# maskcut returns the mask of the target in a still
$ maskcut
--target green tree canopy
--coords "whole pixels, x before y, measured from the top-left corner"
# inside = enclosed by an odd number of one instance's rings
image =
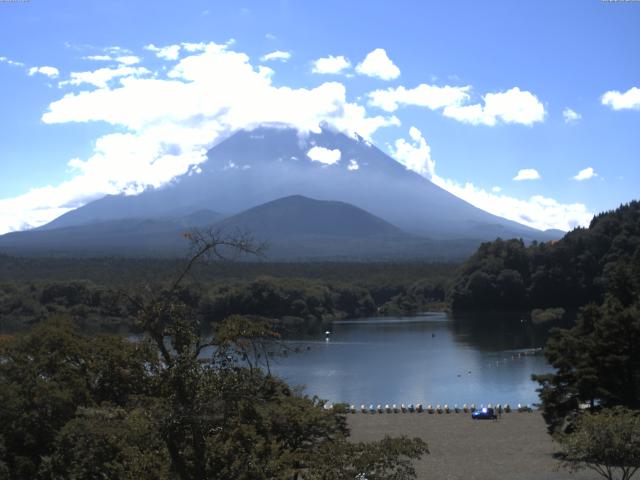
[[[586,468],[593,470],[607,480],[630,480],[640,468],[640,414],[636,411],[632,411],[621,408],[616,408],[595,414],[584,414],[578,421],[574,432],[560,437],[561,444],[563,448],[562,458],[565,466],[573,471]]]
[[[99,478],[130,479],[136,478],[198,480],[209,478],[231,478],[241,480],[325,478],[415,479],[412,461],[427,452],[427,445],[420,439],[395,438],[372,443],[349,443],[345,414],[323,408],[323,401],[296,393],[264,368],[268,355],[268,344],[278,339],[267,321],[234,315],[219,324],[213,335],[204,335],[200,328],[199,300],[181,285],[197,260],[209,254],[222,256],[229,252],[253,252],[252,244],[244,239],[197,235],[192,236],[194,251],[189,264],[166,287],[126,293],[147,341],[131,342],[116,336],[88,336],[79,333],[69,320],[48,320],[32,331],[0,342],[0,472],[13,479],[84,480]]]
[[[151,376],[157,363],[153,348],[145,342],[131,343],[122,338],[102,335],[91,338],[81,335],[68,319],[55,317],[25,334],[0,344],[0,422],[3,426],[0,441],[4,448],[2,460],[12,473],[12,478],[35,478],[42,458],[52,451],[58,433],[65,424],[75,417],[78,408],[98,406],[103,403],[125,406],[133,396],[150,394],[151,388]]]
[[[597,215],[592,220],[589,228],[577,228],[556,242],[542,243],[534,242],[527,247],[522,240],[498,240],[482,244],[474,255],[461,266],[448,296],[453,311],[488,309],[517,309],[523,311],[539,308],[561,307],[574,311],[591,302],[602,303],[607,292],[617,290],[616,295],[623,303],[631,300],[632,291],[628,279],[635,274],[627,267],[632,264],[638,265],[640,261],[640,202],[634,201],[615,210]]]

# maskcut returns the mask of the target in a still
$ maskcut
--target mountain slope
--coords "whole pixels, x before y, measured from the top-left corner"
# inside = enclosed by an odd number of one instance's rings
[[[296,195],[263,204],[222,220],[214,212],[202,211],[181,218],[163,219],[145,219],[131,218],[40,230],[12,233],[0,237],[0,251],[12,254],[83,256],[108,255],[141,256],[170,256],[183,254],[189,248],[183,233],[192,227],[217,230],[232,236],[236,233],[250,233],[257,243],[267,242],[265,257],[270,260],[389,260],[423,258],[448,260],[465,258],[475,249],[476,243],[468,240],[450,241],[434,241],[406,233],[397,227],[355,206],[342,202],[316,200]]]
[[[433,254],[434,249],[424,239],[408,234],[391,224],[357,207],[343,202],[314,200],[297,194],[257,206],[221,221],[215,226],[227,232],[249,232],[258,241],[267,241],[266,257],[270,259],[287,260],[387,259],[405,257],[422,257]],[[454,256],[465,256],[457,251]]]
[[[218,225],[226,230],[240,229],[249,231],[258,238],[273,239],[301,235],[323,235],[360,238],[381,235],[402,237],[406,235],[402,230],[383,220],[359,208],[343,202],[314,200],[300,195],[295,195],[272,201],[250,209],[221,221]]]
[[[553,233],[545,233],[485,212],[454,196],[403,166],[375,147],[361,139],[353,139],[343,134],[327,130],[304,137],[290,128],[264,128],[247,131],[240,131],[211,149],[205,162],[199,165],[201,173],[184,174],[162,188],[148,190],[137,196],[116,195],[102,198],[60,217],[41,229],[50,229],[125,218],[159,218],[171,211],[189,212],[204,208],[231,214],[286,196],[299,194],[317,199],[347,202],[365,210],[409,232],[435,239],[464,239],[476,241],[491,240],[499,236],[504,238],[519,237],[529,240],[546,240],[558,237]],[[308,153],[313,146],[340,151],[340,160],[331,165],[309,159]]]
[[[69,256],[80,255],[173,255],[185,252],[186,244],[182,234],[191,228],[208,226],[220,221],[225,216],[209,210],[200,210],[181,217],[157,218],[128,218],[99,221],[81,225],[75,225],[49,229],[38,229],[22,232],[15,232],[0,236],[0,250],[10,253],[20,254],[61,255]]]

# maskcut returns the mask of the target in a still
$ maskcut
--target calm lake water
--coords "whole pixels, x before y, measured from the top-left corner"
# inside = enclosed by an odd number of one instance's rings
[[[293,385],[306,385],[305,392],[335,402],[346,402],[358,405],[362,404],[411,403],[461,405],[465,403],[485,404],[490,403],[530,404],[538,402],[537,384],[531,381],[531,374],[552,371],[542,355],[523,355],[527,350],[544,345],[544,336],[530,325],[522,324],[517,320],[488,322],[472,317],[452,320],[443,312],[411,317],[395,317],[349,320],[334,322],[328,342],[322,334],[316,339],[290,340],[287,345],[301,352],[272,359],[272,371]]]

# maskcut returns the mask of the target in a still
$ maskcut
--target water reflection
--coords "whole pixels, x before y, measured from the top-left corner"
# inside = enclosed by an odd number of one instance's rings
[[[334,322],[328,343],[321,334],[315,341],[303,340],[290,342],[300,348],[300,353],[276,359],[272,365],[273,371],[292,384],[305,384],[307,392],[336,402],[343,401],[356,404],[385,403],[463,404],[468,403],[533,403],[537,401],[536,386],[530,379],[531,374],[549,371],[549,367],[542,355],[524,355],[529,349],[544,345],[545,333],[528,324],[500,319],[491,326],[478,318],[462,318],[450,319],[443,313],[412,317],[378,318]]]
[[[551,324],[535,325],[529,321],[528,315],[513,313],[478,313],[474,314],[458,315],[451,317],[453,329],[457,341],[466,342],[478,349],[488,351],[535,348],[543,346],[546,342]]]

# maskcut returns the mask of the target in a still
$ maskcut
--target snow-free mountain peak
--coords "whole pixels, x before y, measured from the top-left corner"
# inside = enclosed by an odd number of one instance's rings
[[[204,209],[223,213],[228,216],[287,196],[300,195],[319,200],[344,202],[361,209],[409,233],[436,240],[470,240],[476,242],[491,240],[497,237],[545,240],[558,237],[552,233],[543,232],[488,213],[475,207],[444,190],[394,160],[375,146],[359,137],[354,138],[326,128],[317,133],[302,134],[295,129],[278,127],[261,127],[250,131],[242,130],[213,147],[207,154],[207,159],[187,174],[177,177],[161,188],[149,189],[136,196],[111,195],[92,202],[62,216],[40,229],[45,230],[132,218],[156,219],[189,215]],[[309,219],[309,227],[315,221],[327,224],[330,218]]]

